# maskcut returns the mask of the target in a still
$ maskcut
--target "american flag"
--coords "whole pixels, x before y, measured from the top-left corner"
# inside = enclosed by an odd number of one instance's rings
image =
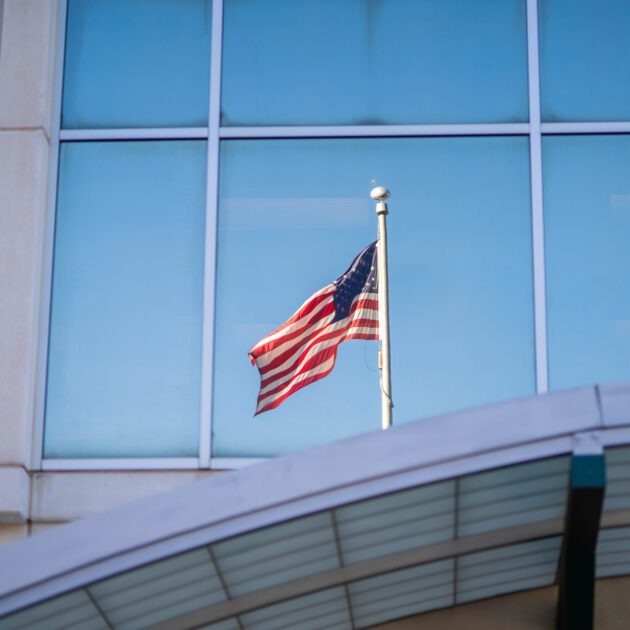
[[[377,245],[375,241],[361,251],[344,274],[312,295],[288,321],[258,342],[249,352],[249,356],[260,372],[261,382],[255,415],[276,408],[288,397],[300,389],[328,375],[333,370],[339,344],[348,339],[378,340]]]

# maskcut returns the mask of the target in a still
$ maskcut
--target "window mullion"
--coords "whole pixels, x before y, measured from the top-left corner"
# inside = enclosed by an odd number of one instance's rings
[[[530,129],[530,167],[532,218],[532,232],[534,291],[535,352],[536,360],[536,390],[538,394],[548,392],[548,356],[546,310],[543,195],[542,184],[542,165],[539,64],[537,0],[527,0],[528,66]]]
[[[212,0],[212,24],[208,126],[207,183],[205,239],[204,288],[202,359],[199,448],[199,465],[203,468],[210,467],[212,431],[212,406],[214,332],[216,261],[219,160],[220,100],[222,56],[223,0]]]

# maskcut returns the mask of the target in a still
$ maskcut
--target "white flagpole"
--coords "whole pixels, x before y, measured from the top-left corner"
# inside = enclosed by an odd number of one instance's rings
[[[380,341],[379,366],[381,373],[382,414],[382,429],[386,430],[392,426],[392,412],[390,354],[389,316],[388,286],[387,238],[386,217],[389,208],[385,202],[390,196],[389,190],[379,186],[371,190],[370,196],[376,201],[376,212],[378,219],[378,241],[377,258],[379,317],[379,337]]]

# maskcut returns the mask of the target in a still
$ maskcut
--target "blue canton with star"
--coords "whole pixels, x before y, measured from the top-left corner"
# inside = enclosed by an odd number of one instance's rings
[[[353,301],[360,293],[376,293],[378,285],[377,278],[377,242],[375,241],[359,253],[347,271],[333,282],[336,288],[333,298],[335,310],[335,315],[332,322],[341,320],[348,316]]]

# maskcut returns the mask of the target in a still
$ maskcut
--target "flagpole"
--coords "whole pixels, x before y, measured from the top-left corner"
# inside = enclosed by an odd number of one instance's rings
[[[376,201],[376,212],[378,220],[378,253],[377,257],[379,317],[379,337],[380,341],[379,366],[381,373],[381,389],[382,429],[386,430],[392,426],[392,411],[390,353],[389,316],[388,276],[386,216],[389,208],[385,202],[390,196],[390,191],[380,186],[371,190],[370,197]]]

